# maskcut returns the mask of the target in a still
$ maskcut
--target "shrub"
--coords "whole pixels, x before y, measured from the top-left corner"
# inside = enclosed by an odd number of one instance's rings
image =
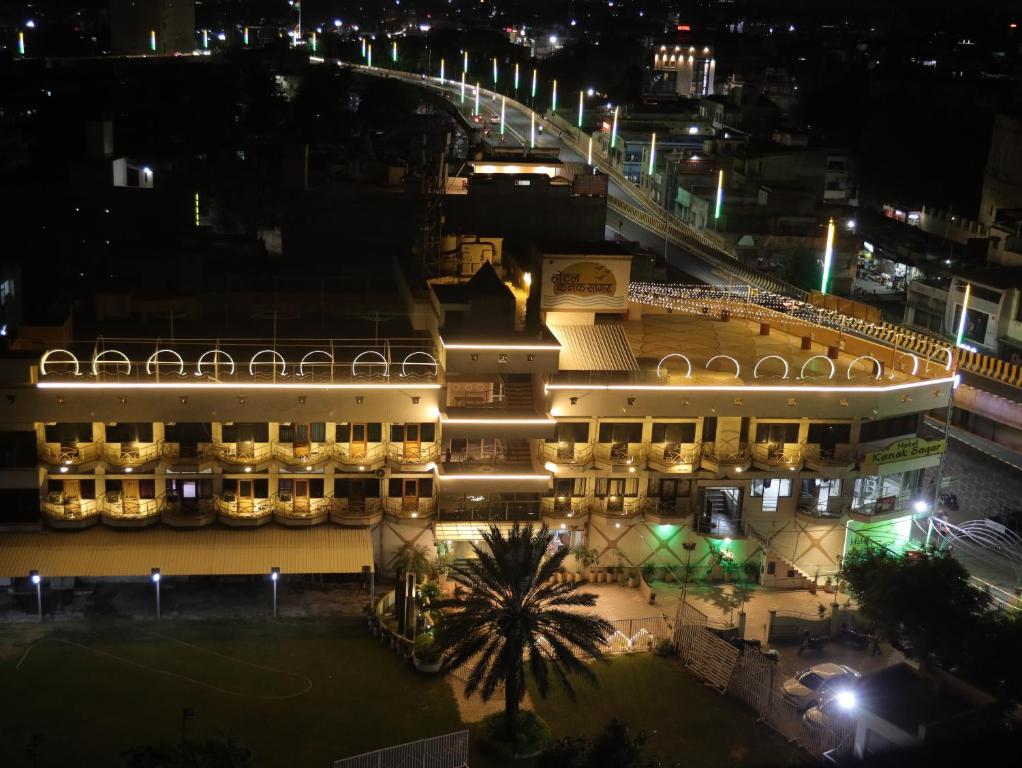
[[[505,712],[498,712],[485,717],[481,723],[483,738],[483,748],[493,756],[504,759],[512,759],[534,755],[544,750],[552,744],[553,738],[551,730],[547,723],[534,713],[527,710],[519,710],[509,735]]]
[[[424,663],[434,663],[440,660],[442,653],[441,648],[436,644],[432,632],[423,632],[415,638],[413,654],[420,661]]]

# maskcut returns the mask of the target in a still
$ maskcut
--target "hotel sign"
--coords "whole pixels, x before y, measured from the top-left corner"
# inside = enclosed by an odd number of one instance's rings
[[[544,261],[544,268],[542,292],[542,308],[547,309],[560,309],[590,311],[624,311],[627,307],[627,293],[630,271],[630,258],[617,258],[572,256],[568,257],[547,257]]]
[[[918,437],[899,440],[880,450],[871,452],[866,455],[866,463],[877,466],[898,462],[909,461],[942,454],[945,449],[945,440],[928,440]]]

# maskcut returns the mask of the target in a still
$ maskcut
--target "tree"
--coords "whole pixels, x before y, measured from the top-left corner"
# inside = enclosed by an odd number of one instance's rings
[[[523,527],[516,523],[506,535],[495,525],[483,535],[484,546],[472,545],[477,559],[453,570],[452,578],[466,590],[465,598],[442,601],[436,605],[444,612],[437,631],[438,644],[446,651],[445,668],[449,670],[468,665],[470,671],[464,690],[468,697],[478,692],[485,702],[503,685],[505,702],[505,735],[512,736],[525,690],[526,665],[541,696],[546,697],[552,674],[570,695],[575,693],[569,676],[576,675],[595,685],[596,677],[579,656],[602,657],[601,644],[614,630],[610,623],[594,614],[575,610],[596,605],[596,594],[580,591],[577,583],[551,583],[551,577],[558,571],[569,552],[564,546],[546,558],[552,535],[545,524],[536,531],[530,524]]]
[[[862,613],[874,622],[888,638],[904,631],[924,662],[932,656],[944,664],[961,664],[966,653],[971,629],[979,625],[989,603],[989,597],[971,585],[966,569],[947,552],[930,549],[897,555],[874,544],[854,549],[843,561],[843,571],[851,592],[858,602]]]
[[[542,753],[537,764],[537,768],[660,768],[664,765],[657,757],[645,757],[644,750],[647,737],[644,731],[634,735],[626,723],[616,718],[608,722],[603,731],[592,740],[582,736],[572,736],[563,738]]]

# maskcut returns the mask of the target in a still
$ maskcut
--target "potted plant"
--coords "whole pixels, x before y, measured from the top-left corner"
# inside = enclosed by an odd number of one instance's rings
[[[447,542],[442,541],[437,543],[437,556],[434,568],[441,590],[446,586],[449,574],[453,564],[453,553]]]
[[[619,585],[623,586],[627,583],[628,579],[627,569],[622,565],[620,563],[618,567],[617,582]]]
[[[572,553],[578,565],[582,570],[583,579],[591,579],[591,572],[597,564],[599,560],[599,551],[594,548],[587,548],[581,544],[573,548]]]
[[[642,566],[642,575],[647,584],[648,585],[652,583],[655,577],[656,567],[651,563],[647,563]]]
[[[638,577],[636,568],[632,568],[628,570],[627,579],[627,583],[630,588],[638,588]]]
[[[432,631],[420,633],[415,639],[412,658],[415,668],[423,673],[435,674],[440,671],[442,664],[442,653],[440,648],[436,643]]]
[[[829,594],[833,592],[833,581],[831,576],[826,576],[824,584],[824,591]]]

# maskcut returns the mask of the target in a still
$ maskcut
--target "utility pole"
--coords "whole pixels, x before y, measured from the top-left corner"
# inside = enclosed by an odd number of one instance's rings
[[[687,589],[689,580],[691,559],[692,553],[696,546],[695,542],[685,541],[682,546],[687,552],[687,557],[684,577],[682,598],[681,602],[682,606],[686,606],[687,594]]]

